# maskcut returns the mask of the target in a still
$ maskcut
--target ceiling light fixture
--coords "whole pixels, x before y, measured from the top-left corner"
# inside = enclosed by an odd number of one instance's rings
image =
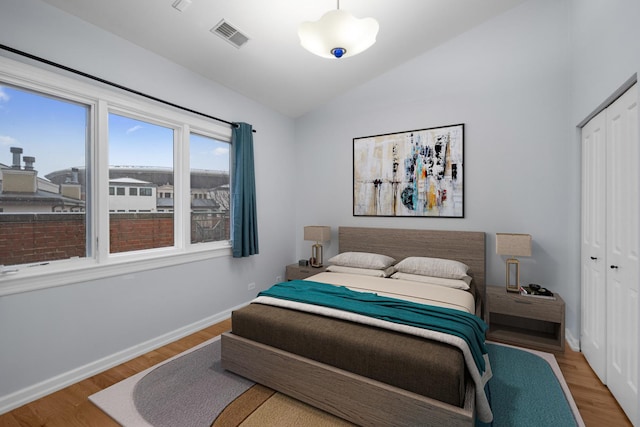
[[[366,50],[375,43],[379,27],[378,22],[373,18],[365,18],[359,19],[347,12],[339,9],[341,3],[337,0],[337,9],[326,13],[316,22],[304,22],[299,26],[298,33],[301,45],[310,52],[325,58],[340,58],[354,56]]]

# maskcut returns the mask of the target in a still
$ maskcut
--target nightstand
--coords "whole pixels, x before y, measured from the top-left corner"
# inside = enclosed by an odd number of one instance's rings
[[[540,298],[529,296],[523,296],[518,293],[507,292],[504,286],[487,286],[487,321],[489,328],[486,339],[537,349],[543,351],[564,352],[565,338],[565,304],[559,294],[554,293],[555,299]]]
[[[325,267],[321,267],[301,266],[298,264],[291,264],[286,266],[286,275],[285,279],[288,281],[293,280],[301,280],[324,271],[325,271]]]

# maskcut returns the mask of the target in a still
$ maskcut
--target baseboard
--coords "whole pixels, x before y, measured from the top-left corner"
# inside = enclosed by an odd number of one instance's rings
[[[231,312],[245,305],[238,306],[206,318],[158,337],[82,366],[10,394],[0,397],[0,414],[3,414],[28,403],[83,380],[120,364],[191,334],[231,317]]]
[[[573,336],[573,335],[569,329],[565,329],[565,340],[566,342],[573,351],[580,352],[580,340]]]

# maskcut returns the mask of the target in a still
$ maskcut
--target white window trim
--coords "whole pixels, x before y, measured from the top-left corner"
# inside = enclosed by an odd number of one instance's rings
[[[90,281],[219,257],[231,256],[231,241],[190,244],[190,236],[188,216],[190,208],[190,182],[189,156],[180,148],[183,143],[187,149],[190,132],[200,134],[224,141],[231,141],[231,131],[229,127],[181,110],[122,91],[42,69],[0,56],[0,80],[12,85],[48,94],[89,106],[91,114],[89,136],[94,141],[108,141],[108,112],[120,112],[127,115],[133,115],[174,128],[174,162],[175,186],[181,190],[180,209],[174,209],[174,246],[140,251],[109,254],[109,211],[103,207],[108,206],[109,190],[108,144],[91,143],[87,158],[87,166],[92,172],[87,213],[87,233],[92,237],[87,243],[87,258],[71,259],[0,268],[0,296]]]

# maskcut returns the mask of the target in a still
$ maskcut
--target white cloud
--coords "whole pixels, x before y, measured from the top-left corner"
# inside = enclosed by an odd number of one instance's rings
[[[228,155],[229,151],[229,149],[228,148],[218,147],[213,152],[214,155],[217,156],[223,156]]]
[[[2,135],[0,135],[0,145],[7,146],[11,145],[15,145],[17,144],[17,140],[14,138],[10,136]]]
[[[130,134],[135,132],[143,128],[143,126],[139,125],[137,125],[132,127],[128,129],[127,128],[126,134]]]
[[[0,102],[7,102],[10,100],[10,96],[6,93],[4,87],[0,86]]]

